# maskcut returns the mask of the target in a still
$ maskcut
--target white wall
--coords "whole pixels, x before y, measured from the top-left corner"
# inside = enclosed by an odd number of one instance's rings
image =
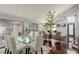
[[[78,36],[79,34],[79,28],[78,19],[79,13],[77,17],[77,14],[79,12],[76,4],[75,6],[74,6],[60,15],[58,15],[56,19],[60,20],[59,23],[61,24],[65,23],[68,24],[67,20],[67,16],[68,17],[74,16],[75,18],[75,36]],[[57,26],[57,29],[59,32],[60,30],[62,35],[67,35],[67,26],[64,28],[65,27],[61,28],[63,27],[58,28]]]
[[[6,30],[9,25],[9,22],[5,20],[0,19],[0,34],[3,34]]]
[[[60,24],[60,27],[57,27],[57,31],[61,32],[62,37],[63,36],[67,36],[67,27],[62,27],[63,23],[64,24],[68,25],[66,24],[66,20],[61,20],[63,21],[58,21],[57,24]]]
[[[38,23],[38,31],[44,31],[45,30],[43,25],[45,24],[42,23]]]
[[[78,6],[77,12],[78,22],[78,37],[79,35],[79,4]]]

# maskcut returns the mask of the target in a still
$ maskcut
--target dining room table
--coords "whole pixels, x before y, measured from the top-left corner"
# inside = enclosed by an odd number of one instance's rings
[[[23,37],[18,37],[16,41],[18,43],[16,44],[21,43],[22,43],[27,45],[27,49],[26,53],[29,54],[30,52],[30,48],[36,45],[36,40],[32,38],[31,40],[29,37],[21,38]],[[45,44],[53,50],[53,51],[56,50],[57,46],[56,47],[56,42],[59,42],[57,40],[53,39],[47,39],[47,44]]]
[[[30,47],[31,45],[34,46],[36,42],[36,40],[32,39],[28,38],[30,37],[21,38],[23,37],[18,37],[16,41],[17,45],[19,43],[26,44],[27,46],[27,48],[26,53],[29,54],[30,52]]]

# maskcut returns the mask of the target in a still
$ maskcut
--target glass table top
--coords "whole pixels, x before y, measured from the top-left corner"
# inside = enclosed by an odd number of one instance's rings
[[[34,41],[34,39],[32,39],[29,37],[21,38],[23,37],[18,37],[16,41],[22,43],[26,44],[30,43]]]

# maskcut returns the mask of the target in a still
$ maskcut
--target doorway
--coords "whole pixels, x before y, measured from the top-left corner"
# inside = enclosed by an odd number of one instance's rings
[[[71,23],[67,25],[67,32],[68,40],[68,44],[69,48],[72,48],[72,45],[75,39],[75,24]]]

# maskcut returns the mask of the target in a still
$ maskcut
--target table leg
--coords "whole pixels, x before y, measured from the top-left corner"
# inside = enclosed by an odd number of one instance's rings
[[[27,53],[27,47],[26,49],[26,55]]]
[[[30,52],[30,48],[28,48],[28,55]]]

